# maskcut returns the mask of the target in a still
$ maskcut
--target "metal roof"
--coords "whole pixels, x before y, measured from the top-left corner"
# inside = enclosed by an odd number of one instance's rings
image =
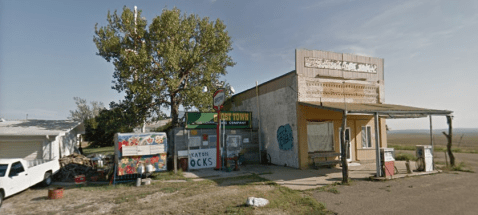
[[[27,120],[25,121],[6,121],[0,122],[0,136],[39,136],[48,135],[53,136],[58,135],[63,132],[66,132],[79,126],[80,133],[84,133],[84,128],[83,123],[67,120]]]
[[[355,114],[372,114],[377,113],[382,116],[392,118],[412,118],[425,117],[429,115],[448,115],[453,113],[453,111],[445,110],[428,109],[424,108],[415,107],[399,105],[389,104],[365,103],[342,103],[320,102],[299,102],[299,104],[307,106],[335,111],[341,111],[339,112],[347,111],[347,113]]]

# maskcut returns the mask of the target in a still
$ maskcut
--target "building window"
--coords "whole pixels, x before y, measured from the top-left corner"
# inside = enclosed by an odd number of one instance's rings
[[[371,126],[362,126],[362,133],[361,131],[362,139],[362,147],[365,148],[372,148],[372,141]]]
[[[334,134],[333,129],[333,122],[308,122],[307,126],[308,148],[308,152],[325,151],[334,151],[334,143],[333,138]]]

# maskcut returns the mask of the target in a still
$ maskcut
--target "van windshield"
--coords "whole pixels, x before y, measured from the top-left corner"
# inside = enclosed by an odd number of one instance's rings
[[[4,177],[6,175],[6,171],[7,171],[8,164],[0,164],[0,177]]]

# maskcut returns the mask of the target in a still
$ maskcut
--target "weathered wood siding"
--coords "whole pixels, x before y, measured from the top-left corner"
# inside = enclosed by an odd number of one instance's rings
[[[356,55],[313,50],[296,50],[296,71],[298,75],[299,97],[299,101],[343,102],[344,100],[349,103],[384,103],[384,80],[383,59]],[[324,68],[310,64],[310,59],[326,62],[322,64]],[[373,71],[350,71],[349,67],[356,70],[367,70],[364,68],[373,68]],[[343,63],[343,68],[339,66]]]

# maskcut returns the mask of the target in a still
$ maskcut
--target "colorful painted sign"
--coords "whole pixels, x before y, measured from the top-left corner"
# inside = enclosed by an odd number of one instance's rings
[[[205,149],[189,150],[188,161],[189,159],[189,169],[197,169],[208,168],[212,168],[216,166],[216,151],[215,147],[210,149]],[[178,155],[181,156],[187,154],[187,151],[178,151]]]
[[[217,113],[192,112],[186,112],[186,129],[215,129],[217,125]],[[221,121],[225,120],[226,129],[246,129],[252,127],[252,112],[221,112]]]
[[[115,160],[117,167],[117,175],[120,176],[130,174],[141,174],[149,171],[153,172],[166,171],[167,166],[166,165],[167,141],[166,133],[162,132],[156,133],[117,133],[115,136]]]

